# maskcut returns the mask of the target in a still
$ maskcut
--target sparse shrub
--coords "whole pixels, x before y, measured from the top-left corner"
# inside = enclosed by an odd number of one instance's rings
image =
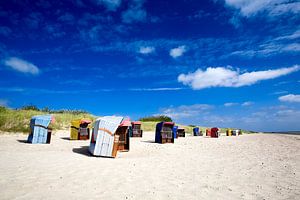
[[[20,110],[27,110],[40,111],[40,110],[37,106],[33,105],[28,105],[21,107]]]
[[[140,121],[147,122],[151,121],[158,122],[164,121],[167,122],[172,122],[172,119],[169,117],[165,115],[156,115],[158,116],[154,116],[144,117],[139,119]]]

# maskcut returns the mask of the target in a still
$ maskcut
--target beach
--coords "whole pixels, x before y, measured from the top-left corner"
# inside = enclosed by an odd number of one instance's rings
[[[154,132],[145,132],[142,138],[130,138],[130,152],[118,152],[116,159],[111,158],[93,157],[88,152],[89,141],[69,141],[69,131],[57,131],[52,135],[51,144],[26,144],[27,135],[19,134],[0,134],[0,199],[300,199],[300,135],[264,134],[255,134],[227,137],[212,138],[191,136],[176,139],[174,144],[154,144]]]

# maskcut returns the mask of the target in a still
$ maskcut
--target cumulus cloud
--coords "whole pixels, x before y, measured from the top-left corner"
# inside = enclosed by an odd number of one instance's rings
[[[228,102],[229,103],[224,103],[225,108],[226,107],[230,107],[233,106],[238,105],[238,103]]]
[[[300,103],[300,95],[288,94],[289,95],[280,96],[279,99],[280,101],[285,102]]]
[[[169,54],[174,58],[176,58],[181,56],[186,52],[186,48],[183,44],[183,46],[180,46],[176,48],[171,49]]]
[[[182,83],[191,87],[196,90],[207,88],[216,87],[239,87],[252,85],[260,81],[272,79],[289,74],[296,71],[300,70],[300,66],[296,65],[295,66],[286,68],[282,68],[278,69],[261,71],[247,72],[242,74],[238,71],[229,68],[221,67],[212,68],[211,66],[204,71],[199,69],[192,73],[184,74],[180,74],[178,77],[178,81]]]
[[[242,16],[249,17],[251,17],[259,13],[265,12],[266,13],[270,16],[276,16],[281,15],[287,13],[296,13],[300,11],[300,2],[295,2],[288,0],[225,0],[225,4],[230,7],[234,8],[238,10]]]
[[[19,72],[31,74],[35,75],[39,74],[39,68],[33,64],[29,62],[16,57],[11,57],[5,60],[4,61],[4,65],[8,66],[9,67],[14,70],[18,71]]]
[[[153,47],[148,46],[146,47],[140,47],[139,52],[139,53],[144,54],[149,54],[154,52],[155,50],[155,48]]]
[[[210,110],[214,108],[212,105],[204,104],[195,104],[193,105],[183,105],[176,107],[170,106],[172,107],[163,108],[161,109],[159,114],[167,115],[168,116],[174,119],[178,119],[194,117],[201,115],[203,115],[203,113],[207,113]]]
[[[245,101],[247,102],[242,103],[242,106],[250,106],[254,104],[254,103],[250,101]]]

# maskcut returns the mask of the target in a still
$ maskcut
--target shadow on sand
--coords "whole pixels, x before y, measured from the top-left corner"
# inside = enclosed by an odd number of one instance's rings
[[[70,138],[68,137],[61,137],[61,139],[70,141]]]
[[[149,143],[154,143],[156,142],[152,140],[148,140],[146,141],[142,141],[140,142]]]
[[[28,143],[27,140],[22,140],[18,139],[17,141],[20,143]]]
[[[73,151],[75,153],[76,153],[90,157],[92,156],[89,152],[88,150],[89,146],[82,146],[79,148],[73,148],[72,152]]]

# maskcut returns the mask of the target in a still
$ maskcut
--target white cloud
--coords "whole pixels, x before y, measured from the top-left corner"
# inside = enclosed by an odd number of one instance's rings
[[[300,30],[298,30],[296,31],[291,34],[286,35],[275,38],[275,40],[291,40],[296,39],[300,37]]]
[[[298,43],[293,43],[277,42],[280,41],[275,39],[276,42],[272,41],[268,41],[267,43],[259,45],[257,50],[240,50],[230,53],[230,55],[234,56],[236,55],[241,56],[248,57],[250,58],[255,56],[264,57],[272,56],[277,54],[286,53],[298,53],[300,50],[300,44]]]
[[[230,107],[233,106],[238,105],[238,103],[228,102],[229,103],[224,103],[225,108],[226,107]]]
[[[8,105],[9,101],[5,99],[0,99],[0,106],[8,107]]]
[[[299,52],[300,50],[300,44],[298,43],[291,43],[293,44],[289,44],[282,48],[282,51],[293,52]]]
[[[139,52],[139,53],[144,54],[149,54],[154,52],[155,50],[155,48],[153,47],[148,46],[146,47],[140,47]]]
[[[185,118],[196,117],[205,113],[209,113],[207,112],[215,107],[212,106],[207,104],[195,104],[193,105],[183,105],[176,107],[171,106],[171,107],[161,109],[159,114],[167,115],[168,116],[174,119],[180,119]]]
[[[4,64],[9,67],[15,70],[23,73],[27,73],[35,75],[39,74],[39,68],[33,64],[29,62],[16,57],[11,57],[5,60],[4,59]]]
[[[186,48],[183,44],[183,46],[180,46],[176,48],[171,49],[169,54],[174,58],[176,58],[181,56],[186,52]]]
[[[184,88],[131,88],[133,89],[129,89],[129,91],[174,91],[181,90]]]
[[[260,81],[265,80],[272,79],[289,74],[296,71],[300,70],[300,66],[296,65],[288,68],[283,68],[271,70],[248,72],[242,74],[241,75],[239,71],[235,71],[229,68],[221,67],[214,68],[210,67],[204,71],[199,69],[192,73],[186,74],[180,74],[178,77],[178,81],[195,89],[201,89],[215,87],[239,87],[252,85]]]
[[[250,106],[254,104],[253,102],[249,101],[242,103],[242,106]]]
[[[242,16],[249,17],[255,16],[256,14],[265,12],[266,13],[270,16],[276,16],[281,15],[287,13],[296,13],[300,11],[300,2],[293,2],[289,0],[225,0],[225,4],[238,10]]]
[[[300,103],[300,95],[299,95],[290,94],[286,95],[279,97],[279,100],[283,102],[291,102]]]

